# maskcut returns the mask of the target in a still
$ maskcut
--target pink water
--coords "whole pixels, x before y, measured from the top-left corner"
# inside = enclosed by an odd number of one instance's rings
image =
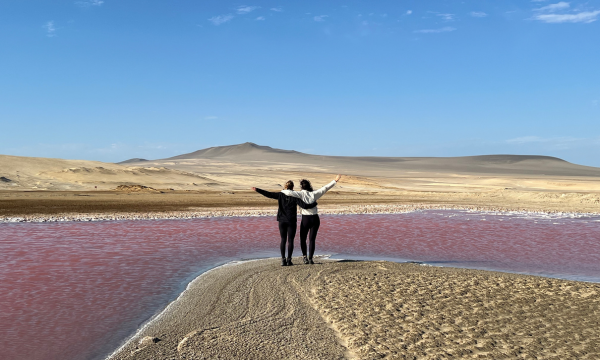
[[[145,321],[172,301],[191,279],[207,269],[232,260],[278,255],[278,236],[276,223],[272,217],[256,218],[223,218],[184,220],[124,221],[90,223],[0,224],[0,359],[54,360],[101,359],[113,350]],[[600,217],[569,218],[458,212],[454,211],[427,211],[397,215],[355,215],[323,216],[317,244],[317,254],[333,254],[345,258],[411,260],[440,265],[498,270],[600,282]],[[296,237],[296,256],[301,254]]]

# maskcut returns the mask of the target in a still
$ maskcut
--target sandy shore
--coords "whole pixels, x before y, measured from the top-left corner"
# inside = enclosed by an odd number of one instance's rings
[[[142,212],[131,213],[127,212],[105,213],[77,214],[29,215],[20,216],[0,217],[0,223],[31,222],[59,222],[74,221],[78,222],[101,221],[136,220],[185,219],[190,219],[220,217],[239,217],[272,216],[277,215],[277,210],[258,208],[231,208],[227,209],[216,208],[197,211]],[[511,214],[531,214],[565,216],[600,216],[599,212],[589,213],[568,212],[556,210],[535,211],[527,210],[518,210],[488,206],[461,206],[416,204],[414,205],[373,205],[333,206],[320,208],[320,214],[325,215],[346,215],[369,214],[398,214],[429,210],[458,210],[480,212],[489,212]]]
[[[110,359],[285,359],[289,358],[310,359],[378,359],[382,358],[407,359],[475,358],[500,359],[506,358],[543,359],[600,359],[600,284],[587,283],[485,271],[434,267],[386,262],[339,262],[324,260],[313,266],[303,265],[280,267],[277,260],[258,260],[217,268],[202,275],[189,285],[187,290],[158,317],[147,325],[116,353]]]
[[[161,211],[129,212],[125,211],[107,212],[75,213],[27,214],[12,216],[0,216],[0,223],[35,222],[59,222],[74,221],[78,222],[101,221],[136,220],[185,219],[190,219],[220,217],[242,217],[265,216],[276,216],[277,210],[270,207],[217,207],[183,211]],[[365,204],[363,205],[327,205],[319,207],[319,213],[326,215],[386,214],[398,214],[428,210],[455,210],[512,214],[530,214],[564,216],[593,216],[600,215],[600,212],[589,212],[567,211],[555,209],[531,209],[520,207],[510,207],[463,205],[433,204]]]
[[[38,191],[32,192],[0,191],[0,222],[32,222],[159,219],[182,219],[221,216],[260,216],[276,214],[276,202],[261,196],[252,191],[227,191],[223,192],[207,191],[166,191],[162,193],[134,193],[118,191],[89,191],[85,192],[65,191]],[[414,210],[445,209],[484,211],[514,211],[523,212],[600,214],[600,198],[595,194],[538,193],[509,191],[478,193],[405,192],[396,194],[338,192],[335,188],[319,200],[319,213],[330,214],[352,214],[401,213]]]

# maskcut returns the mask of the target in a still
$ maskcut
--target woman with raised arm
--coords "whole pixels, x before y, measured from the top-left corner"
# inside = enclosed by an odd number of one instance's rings
[[[292,257],[294,246],[294,242],[297,226],[297,205],[304,209],[308,209],[316,207],[317,203],[307,204],[301,199],[288,196],[281,192],[270,192],[258,188],[252,187],[253,190],[266,197],[278,200],[278,207],[277,220],[279,223],[279,229],[281,238],[280,249],[282,260],[282,266],[289,266],[293,265],[292,261]],[[294,186],[294,182],[290,180],[285,183],[284,189],[293,190]],[[286,241],[288,250],[287,258],[286,260],[285,253]]]
[[[305,264],[314,264],[313,257],[315,250],[315,245],[317,233],[320,226],[320,220],[318,214],[318,209],[316,206],[312,208],[302,209],[302,217],[300,229],[300,242],[303,255],[303,260]],[[341,175],[337,175],[333,181],[319,189],[314,191],[309,180],[304,179],[300,181],[302,191],[299,192],[287,189],[282,191],[283,194],[301,199],[308,204],[314,203],[336,184],[341,179]],[[306,245],[307,236],[309,241],[307,255],[307,243]]]

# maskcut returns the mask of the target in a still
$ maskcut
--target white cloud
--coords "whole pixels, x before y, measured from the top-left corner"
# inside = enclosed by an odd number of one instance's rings
[[[312,19],[317,22],[321,22],[325,21],[325,19],[329,16],[327,15],[318,15],[320,16],[316,16]]]
[[[533,9],[536,11],[545,12],[553,12],[570,8],[570,3],[566,2],[557,2],[559,3],[551,4],[537,9]]]
[[[469,14],[473,17],[481,18],[489,16],[488,15],[488,14],[484,12],[478,11],[473,11]]]
[[[435,14],[440,17],[444,20],[446,21],[450,21],[454,20],[454,14],[450,14],[444,13],[446,14]]]
[[[100,6],[105,2],[102,0],[88,0],[84,1],[76,1],[75,4],[82,7],[99,6]]]
[[[274,7],[276,8],[272,8],[269,10],[276,12],[283,12],[283,8],[281,7]]]
[[[596,11],[591,11],[583,12],[572,14],[542,14],[534,15],[533,19],[547,23],[591,23],[597,20],[600,15],[600,10]]]
[[[547,5],[539,8],[533,9],[534,13],[532,19],[535,20],[547,23],[591,23],[596,21],[600,15],[600,10],[592,11],[590,10],[586,11],[582,11],[582,9],[575,9],[572,11],[568,11],[571,7],[570,2],[560,1],[560,2]]]
[[[263,21],[267,19],[263,16],[260,16],[255,19],[257,21]]]
[[[414,12],[411,10],[407,10],[406,13],[406,15],[410,15]]]
[[[48,21],[47,23],[43,25],[44,30],[45,29],[47,38],[48,37],[55,37],[56,35],[56,29],[54,25],[54,21]]]
[[[222,15],[211,17],[213,18],[211,18],[207,20],[213,23],[213,24],[217,26],[230,21],[234,18],[234,16],[230,14],[225,14],[227,15]]]
[[[451,32],[456,30],[456,28],[450,27],[442,27],[444,28],[434,29],[429,29],[417,30],[413,32],[416,33],[420,33],[424,34],[437,33]]]
[[[257,6],[239,6],[236,10],[237,13],[240,14],[246,14],[251,12],[261,7]]]

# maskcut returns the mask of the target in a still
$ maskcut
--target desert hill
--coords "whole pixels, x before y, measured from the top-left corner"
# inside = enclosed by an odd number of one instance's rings
[[[253,159],[258,156],[263,156],[273,158],[279,156],[288,159],[293,159],[299,156],[312,156],[307,154],[301,153],[296,151],[276,149],[271,147],[258,145],[250,142],[235,145],[212,147],[200,150],[190,153],[184,154],[166,159],[166,160],[189,159],[201,159],[224,158],[249,159]]]
[[[555,157],[528,155],[491,155],[456,157],[362,157],[313,155],[290,150],[281,150],[248,142],[242,144],[226,146],[213,147],[169,158],[149,161],[155,165],[184,166],[188,171],[194,160],[218,160],[251,165],[266,165],[270,163],[274,166],[282,165],[295,167],[297,171],[303,171],[314,168],[334,172],[341,172],[361,176],[385,176],[398,171],[413,171],[443,173],[453,173],[515,175],[579,176],[600,176],[600,168],[577,165]],[[140,164],[132,160],[126,161],[131,164]]]
[[[282,150],[250,143],[213,147],[165,159],[149,160],[138,158],[127,160],[117,164],[92,161],[21,157],[0,155],[0,190],[79,190],[94,189],[105,190],[114,189],[121,185],[139,185],[160,189],[225,191],[247,189],[252,186],[277,189],[287,180],[311,179],[317,186],[329,182],[337,172],[347,175],[343,184],[336,189],[340,191],[395,193],[406,191],[483,192],[510,189],[529,191],[600,191],[600,168],[576,165],[555,157],[527,155],[492,155],[457,157],[362,157],[313,155],[290,150]]]
[[[123,161],[116,163],[119,164],[124,164],[133,163],[149,161],[147,159],[139,158],[133,158]]]
[[[207,186],[216,185],[215,181],[194,173],[160,167],[144,167],[136,166],[132,167],[118,164],[79,160],[68,160],[48,158],[25,157],[0,155],[0,190],[87,190],[96,188],[106,190],[115,188],[120,185],[129,185],[142,184],[157,188],[166,188],[203,185]]]

